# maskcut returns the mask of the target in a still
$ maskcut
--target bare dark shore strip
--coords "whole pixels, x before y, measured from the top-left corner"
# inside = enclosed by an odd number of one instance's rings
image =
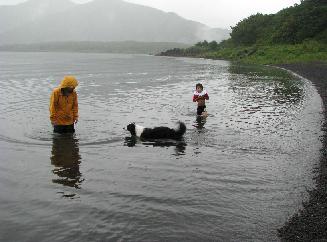
[[[288,64],[278,65],[278,66],[289,70],[311,81],[317,89],[323,101],[324,115],[325,118],[322,127],[324,133],[322,138],[323,146],[321,151],[320,164],[315,178],[316,188],[309,192],[309,200],[303,203],[303,208],[289,219],[283,227],[278,230],[279,237],[283,241],[327,241],[327,63],[299,63],[297,64]]]

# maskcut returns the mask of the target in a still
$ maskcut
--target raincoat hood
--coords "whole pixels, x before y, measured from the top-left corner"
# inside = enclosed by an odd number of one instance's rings
[[[76,78],[73,76],[65,76],[63,80],[61,81],[60,88],[65,88],[69,87],[72,88],[76,88],[78,86],[78,82]]]

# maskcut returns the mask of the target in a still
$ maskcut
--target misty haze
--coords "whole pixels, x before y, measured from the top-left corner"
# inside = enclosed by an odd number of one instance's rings
[[[220,41],[229,37],[229,31],[225,29],[213,29],[203,24],[189,20],[184,19],[173,13],[167,13],[156,9],[127,2],[120,0],[95,0],[89,3],[83,4],[75,4],[68,0],[32,0],[13,6],[0,6],[0,44],[32,43],[62,41],[131,41],[158,42],[175,42],[193,44],[204,39],[211,41],[213,40]]]

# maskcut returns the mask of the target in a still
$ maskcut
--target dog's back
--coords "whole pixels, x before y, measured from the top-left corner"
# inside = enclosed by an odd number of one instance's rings
[[[160,126],[162,127],[149,128],[145,128],[142,133],[141,138],[148,139],[178,139],[182,137],[186,131],[186,127],[184,123],[180,122],[179,121],[179,126],[177,129],[173,129],[166,127]]]

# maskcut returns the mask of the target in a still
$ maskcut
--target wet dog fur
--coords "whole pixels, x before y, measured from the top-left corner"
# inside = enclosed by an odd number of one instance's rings
[[[130,135],[136,136],[142,139],[179,139],[184,135],[186,131],[186,127],[184,123],[182,122],[178,122],[178,128],[174,129],[168,127],[160,126],[161,127],[148,128],[142,127],[144,126],[136,125],[135,123],[131,123],[127,126],[127,130],[132,134]]]

